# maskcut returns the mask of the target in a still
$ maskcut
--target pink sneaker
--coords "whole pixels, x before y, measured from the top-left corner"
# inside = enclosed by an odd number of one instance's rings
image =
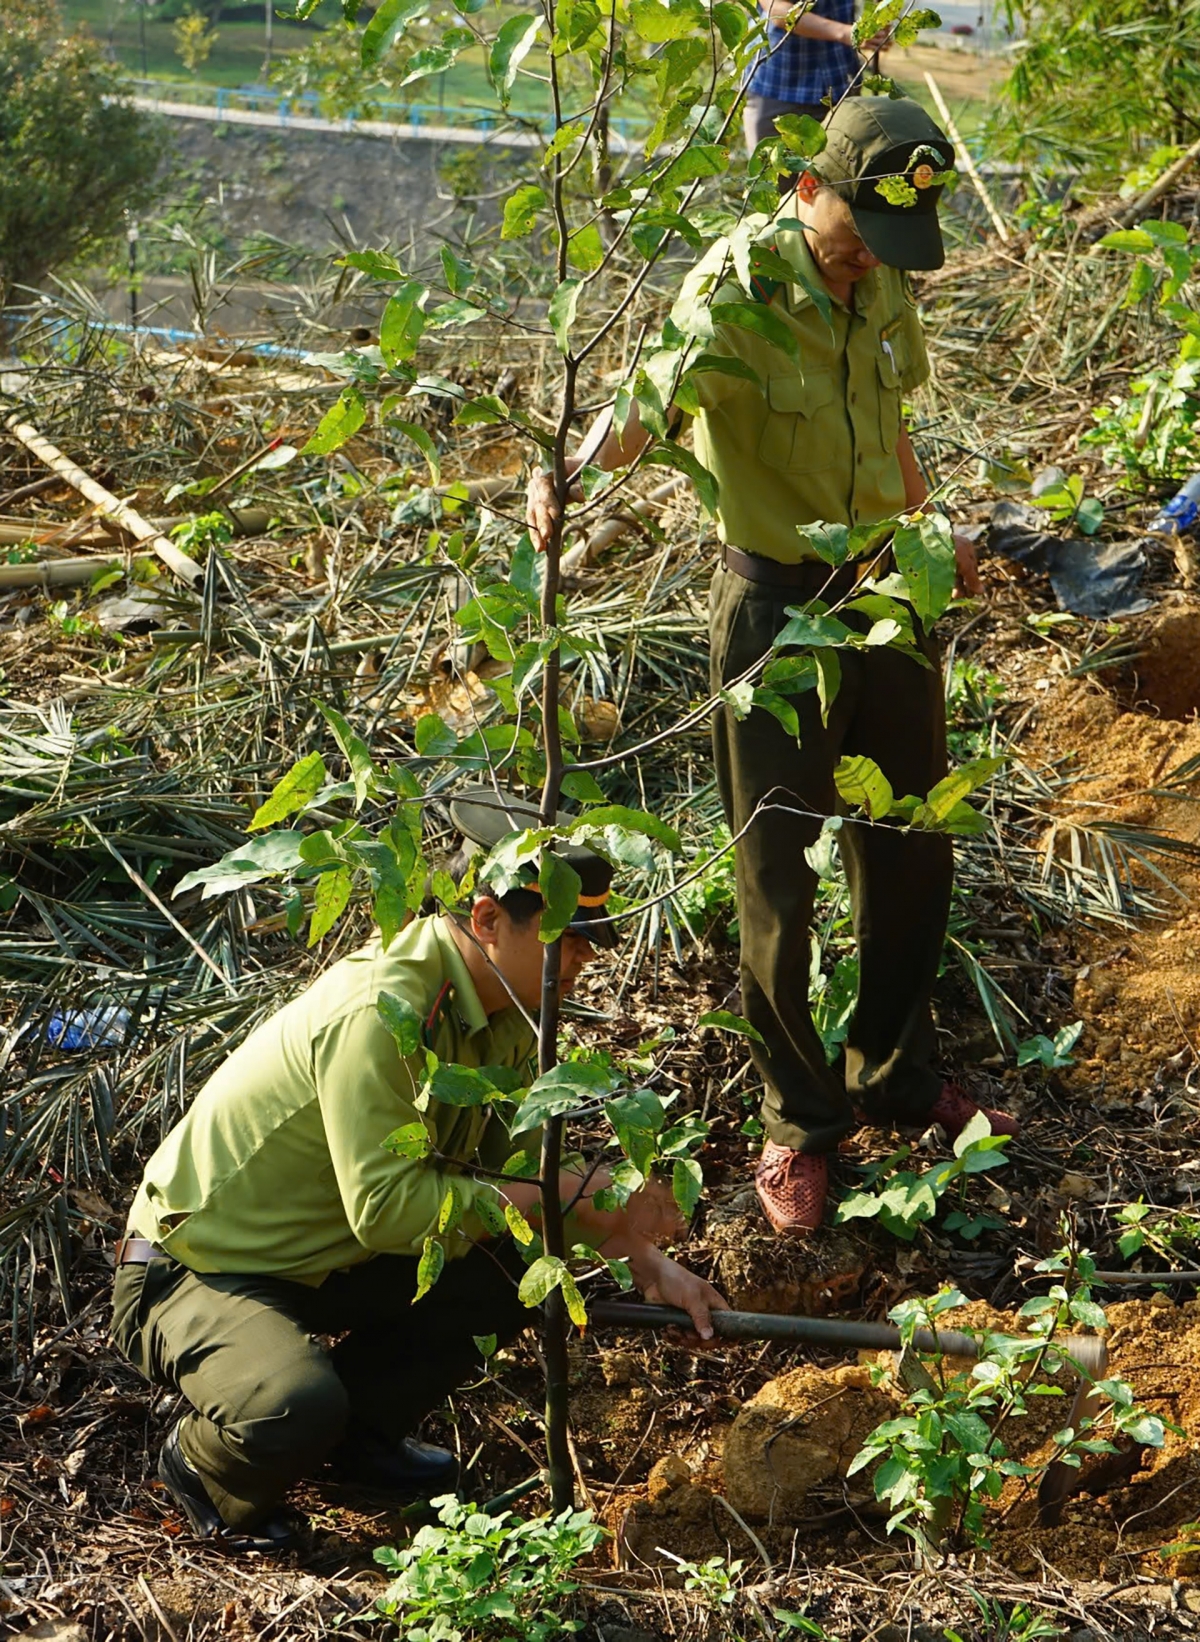
[[[775,1232],[786,1235],[802,1235],[816,1230],[823,1221],[828,1189],[828,1166],[825,1154],[806,1154],[767,1140],[755,1174],[756,1191],[764,1212]]]
[[[940,1124],[949,1142],[955,1141],[966,1126],[981,1110],[987,1118],[993,1134],[1015,1137],[1021,1133],[1021,1124],[1014,1116],[997,1109],[981,1107],[967,1096],[957,1084],[948,1081],[943,1087],[938,1099],[925,1117],[926,1124]]]

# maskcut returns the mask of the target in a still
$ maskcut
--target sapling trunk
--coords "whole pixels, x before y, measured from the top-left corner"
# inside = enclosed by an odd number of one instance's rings
[[[568,1438],[569,1401],[566,1303],[561,1287],[556,1286],[545,1298],[543,1314],[543,1346],[546,1384],[545,1425],[552,1508],[556,1514],[574,1505],[573,1473]],[[545,574],[540,611],[543,634],[554,626],[560,578],[563,528],[562,516],[569,487],[566,471],[566,442],[574,413],[576,362],[565,360],[562,402],[554,449],[554,480],[560,508],[545,553]],[[556,648],[545,659],[542,695],[542,745],[546,763],[540,811],[541,826],[553,826],[557,815],[564,764],[559,716],[560,658]],[[551,1117],[544,1127],[541,1155],[542,1232],[546,1255],[566,1259],[564,1220],[558,1184],[562,1153],[563,1118]],[[538,1074],[549,1072],[557,1063],[561,941],[549,942],[544,951],[538,1049]]]

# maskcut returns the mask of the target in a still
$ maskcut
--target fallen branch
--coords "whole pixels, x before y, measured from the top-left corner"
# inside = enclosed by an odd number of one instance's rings
[[[131,507],[114,496],[40,434],[37,429],[13,416],[5,420],[5,427],[15,438],[64,480],[94,504],[98,511],[126,529],[137,544],[147,546],[181,579],[192,586],[203,577],[203,568],[172,543]]]

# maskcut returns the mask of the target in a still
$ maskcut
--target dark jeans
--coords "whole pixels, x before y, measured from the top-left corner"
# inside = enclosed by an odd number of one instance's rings
[[[838,651],[843,678],[825,725],[815,690],[791,698],[801,723],[799,745],[770,713],[756,706],[740,723],[724,704],[713,718],[713,744],[718,785],[729,824],[736,833],[767,796],[791,808],[763,811],[736,848],[743,1012],[764,1038],[750,1049],[766,1087],[762,1113],[767,1135],[777,1143],[808,1152],[828,1152],[855,1126],[855,1110],[901,1122],[919,1122],[941,1091],[930,1063],[934,1042],[931,1003],[948,917],[953,868],[950,838],[846,821],[838,837],[848,880],[860,966],[859,992],[846,1043],[844,1074],[828,1065],[808,1004],[810,932],[817,880],[803,853],[819,836],[823,817],[840,809],[832,771],[842,755],[864,754],[878,763],[897,796],[926,793],[946,772],[944,697],[936,642],[921,634],[929,669],[889,648]],[[829,570],[815,566],[812,590],[750,582],[720,564],[714,575],[710,605],[711,675],[714,692],[762,657],[786,622],[785,608],[815,595]]]
[[[228,1525],[241,1529],[254,1527],[293,1483],[329,1456],[351,1419],[397,1440],[479,1369],[483,1361],[472,1337],[495,1334],[500,1344],[512,1340],[536,1316],[518,1300],[516,1287],[523,1265],[510,1243],[478,1247],[462,1259],[448,1262],[433,1289],[414,1306],[418,1261],[387,1254],[330,1275],[319,1288],[264,1275],[198,1274],[170,1259],[121,1266],[115,1279],[113,1337],[120,1349],[150,1381],[179,1390],[194,1407],[181,1430],[181,1446]],[[344,1335],[330,1352],[312,1334]]]

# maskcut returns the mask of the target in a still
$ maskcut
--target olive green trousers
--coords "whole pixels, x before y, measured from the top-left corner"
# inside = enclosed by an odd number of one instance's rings
[[[929,668],[888,647],[840,651],[841,683],[824,724],[815,690],[791,697],[801,725],[799,744],[770,713],[757,706],[740,722],[727,704],[718,708],[712,724],[717,783],[730,827],[736,834],[764,802],[769,802],[736,847],[743,1014],[763,1037],[750,1051],[766,1087],[761,1115],[768,1138],[805,1152],[829,1152],[856,1124],[855,1112],[890,1122],[919,1122],[937,1098],[941,1084],[930,1065],[934,1044],[931,1000],[944,942],[952,882],[952,848],[949,838],[847,819],[838,836],[849,887],[860,968],[859,990],[841,1065],[830,1067],[809,1008],[810,930],[818,879],[803,852],[817,841],[823,817],[840,811],[833,770],[842,755],[863,754],[877,762],[897,795],[924,794],[946,774],[945,707],[937,645],[923,633],[919,640]],[[764,655],[788,620],[786,609],[816,595],[829,571],[816,565],[812,588],[755,583],[718,564],[710,597],[711,677],[714,694]]]
[[[113,1336],[118,1347],[149,1380],[178,1390],[193,1406],[180,1432],[180,1445],[228,1526],[239,1529],[255,1527],[296,1480],[311,1473],[335,1448],[351,1423],[395,1440],[407,1434],[454,1389],[477,1373],[484,1361],[473,1338],[495,1335],[500,1345],[514,1338],[535,1316],[516,1297],[521,1264],[509,1243],[477,1247],[462,1259],[448,1262],[434,1288],[416,1304],[417,1260],[387,1254],[330,1275],[319,1288],[264,1275],[198,1274],[170,1259],[120,1266],[115,1278]],[[342,1335],[328,1351],[312,1335]]]

